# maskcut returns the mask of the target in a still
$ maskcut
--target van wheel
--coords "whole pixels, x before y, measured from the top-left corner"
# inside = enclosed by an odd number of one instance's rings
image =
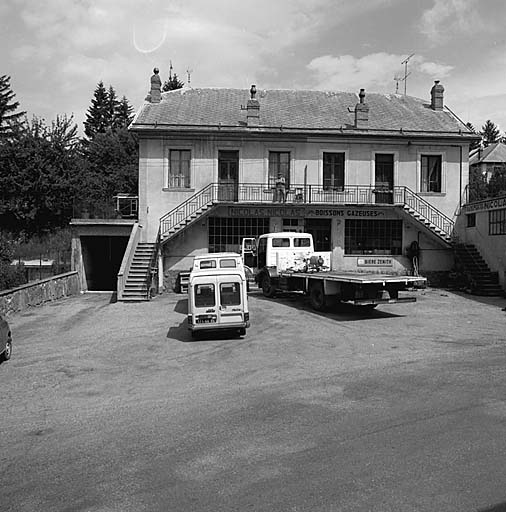
[[[310,302],[313,309],[317,311],[324,311],[327,306],[327,301],[323,289],[323,283],[315,283],[311,286],[310,293]]]
[[[270,298],[274,297],[274,296],[276,292],[276,288],[272,282],[271,277],[267,274],[265,274],[262,279],[262,291],[264,296]]]
[[[238,333],[240,336],[244,336],[246,333],[246,328],[240,328],[239,330],[238,328]]]

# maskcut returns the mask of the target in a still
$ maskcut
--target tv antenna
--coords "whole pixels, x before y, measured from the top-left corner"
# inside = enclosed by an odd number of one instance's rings
[[[172,69],[173,71],[172,61],[170,60],[169,76],[169,80],[172,80]]]
[[[398,94],[399,86],[399,82],[400,82],[406,79],[398,76],[395,76],[394,79],[395,83],[396,81],[396,86],[395,93]]]
[[[412,73],[408,72],[408,63],[411,58],[415,55],[413,52],[412,54],[408,56],[405,60],[401,62],[401,65],[404,65],[405,69],[404,73],[404,77],[402,79],[404,82],[404,95],[408,94],[407,93],[407,77]]]
[[[187,76],[187,80],[188,86],[190,86],[191,76],[192,71],[193,73],[193,69],[188,69],[186,70]]]

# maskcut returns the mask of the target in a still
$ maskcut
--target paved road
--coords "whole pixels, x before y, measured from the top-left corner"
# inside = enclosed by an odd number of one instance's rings
[[[506,509],[506,316],[504,299],[475,300],[444,291],[429,289],[418,293],[418,303],[384,306],[366,314],[353,308],[322,314],[313,313],[300,297],[266,300],[255,291],[250,295],[252,327],[244,338],[220,336],[192,342],[185,325],[186,304],[181,295],[162,295],[149,303],[131,304],[110,303],[108,295],[85,295],[30,310],[10,318],[15,342],[13,360],[0,366],[0,511],[400,511],[502,511]]]

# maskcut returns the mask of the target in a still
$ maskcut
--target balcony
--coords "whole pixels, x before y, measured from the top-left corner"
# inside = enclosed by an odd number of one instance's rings
[[[97,201],[85,200],[75,202],[73,206],[73,219],[125,219],[136,220],[138,217],[138,196],[130,194],[121,193],[106,201]]]
[[[212,202],[225,203],[233,202],[244,203],[263,203],[267,204],[280,202],[292,204],[326,204],[331,205],[360,204],[364,205],[379,204],[404,204],[404,187],[396,187],[392,189],[363,185],[352,185],[341,188],[325,188],[320,185],[291,184],[285,191],[283,201],[278,199],[275,187],[265,184],[256,184],[252,183],[235,185],[231,184],[218,184],[214,183],[204,189]]]

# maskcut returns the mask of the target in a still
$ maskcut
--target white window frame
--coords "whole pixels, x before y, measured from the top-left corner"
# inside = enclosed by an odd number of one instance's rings
[[[193,146],[181,144],[166,144],[164,150],[164,168],[163,185],[163,189],[169,191],[193,191],[194,189],[195,176],[194,175],[194,150]],[[189,178],[190,180],[189,187],[171,187],[169,183],[170,155],[171,151],[190,151],[190,161]]]
[[[419,195],[434,196],[441,196],[446,194],[447,190],[447,178],[446,155],[445,151],[421,151],[423,150],[417,152],[417,192]],[[422,191],[422,164],[421,160],[422,156],[441,156],[441,192]]]
[[[349,149],[329,148],[320,148],[319,152],[318,169],[318,182],[319,186],[323,189],[324,185],[324,166],[323,157],[324,153],[344,153],[344,190],[346,190],[346,186],[350,185],[349,180]]]

